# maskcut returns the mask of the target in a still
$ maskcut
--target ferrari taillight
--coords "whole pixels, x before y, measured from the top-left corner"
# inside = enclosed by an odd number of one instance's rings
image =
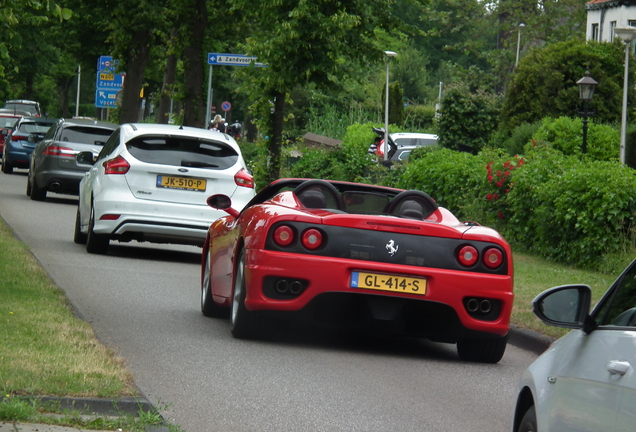
[[[102,164],[105,170],[103,174],[126,174],[130,168],[129,163],[121,156],[117,156],[116,158],[106,161]]]
[[[477,250],[473,246],[467,245],[460,249],[458,258],[461,264],[468,267],[473,266],[477,262],[478,258],[478,254]]]
[[[302,243],[304,247],[310,250],[314,250],[321,246],[323,241],[323,237],[320,231],[312,228],[305,231],[302,236]]]
[[[76,153],[70,148],[59,146],[54,146],[52,145],[47,147],[43,152],[44,155],[53,156],[65,157],[69,157],[74,158]]]
[[[483,260],[486,267],[491,269],[495,269],[499,267],[503,262],[503,254],[499,249],[495,248],[490,248],[485,251]]]
[[[239,186],[250,188],[254,189],[254,180],[252,176],[243,168],[234,176],[235,183]]]
[[[377,148],[377,153],[378,157],[383,158],[384,154],[384,142],[385,144],[384,138],[379,144]]]
[[[283,225],[275,229],[273,238],[276,244],[280,246],[287,246],[293,242],[294,238],[294,232],[289,226]]]

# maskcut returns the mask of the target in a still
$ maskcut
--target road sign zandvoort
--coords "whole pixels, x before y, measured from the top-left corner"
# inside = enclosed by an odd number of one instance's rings
[[[256,62],[257,57],[249,57],[245,55],[239,54],[217,53],[208,53],[208,64],[213,65],[240,66],[250,66],[253,61],[255,66],[265,66],[261,63]]]

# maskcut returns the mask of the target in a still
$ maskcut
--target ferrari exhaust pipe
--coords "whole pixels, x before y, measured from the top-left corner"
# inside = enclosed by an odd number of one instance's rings
[[[279,279],[276,283],[275,287],[277,292],[278,292],[282,294],[287,293],[290,287],[290,286],[288,281],[284,279]]]
[[[479,311],[485,314],[491,311],[492,307],[491,302],[488,300],[482,300],[479,305]]]
[[[472,298],[468,300],[466,304],[466,307],[469,312],[473,313],[478,311],[480,307],[480,305],[477,299],[473,298]]]
[[[303,288],[301,282],[296,280],[297,281],[294,281],[289,285],[290,293],[296,295],[300,294]]]

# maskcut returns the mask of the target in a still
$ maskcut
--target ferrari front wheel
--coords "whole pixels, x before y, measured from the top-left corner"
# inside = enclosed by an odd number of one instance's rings
[[[524,415],[516,432],[537,432],[536,408],[533,404],[526,412]]]
[[[243,250],[240,252],[236,267],[234,287],[232,298],[232,306],[230,319],[231,333],[236,338],[250,338],[254,336],[254,313],[247,310],[245,306],[246,291],[245,278],[245,254]]]
[[[207,317],[220,317],[228,309],[224,309],[215,304],[212,297],[211,272],[209,248],[204,248],[203,252],[206,257],[205,264],[202,275],[201,284],[201,310],[203,315]]]

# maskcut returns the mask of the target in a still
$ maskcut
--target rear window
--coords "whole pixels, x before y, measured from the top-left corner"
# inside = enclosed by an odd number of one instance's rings
[[[170,137],[142,136],[131,140],[125,144],[131,155],[142,162],[165,165],[217,169],[221,170],[231,167],[237,163],[239,155],[232,147],[218,142],[186,137]]]
[[[37,106],[36,106],[32,104],[12,103],[6,103],[4,107],[6,109],[12,110],[23,111],[28,112],[35,115],[36,114],[40,114],[39,110],[38,110]]]
[[[395,144],[400,147],[409,146],[422,146],[433,145],[437,144],[437,140],[433,139],[417,138],[399,138],[394,140]]]
[[[52,125],[51,123],[24,122],[18,126],[18,131],[28,134],[35,133],[45,133],[49,130]]]
[[[60,137],[60,141],[89,144],[104,145],[108,138],[112,134],[113,130],[90,127],[72,126],[64,129]]]
[[[0,117],[0,127],[5,128],[12,128],[15,124],[17,121],[17,119],[16,118],[12,118]]]

